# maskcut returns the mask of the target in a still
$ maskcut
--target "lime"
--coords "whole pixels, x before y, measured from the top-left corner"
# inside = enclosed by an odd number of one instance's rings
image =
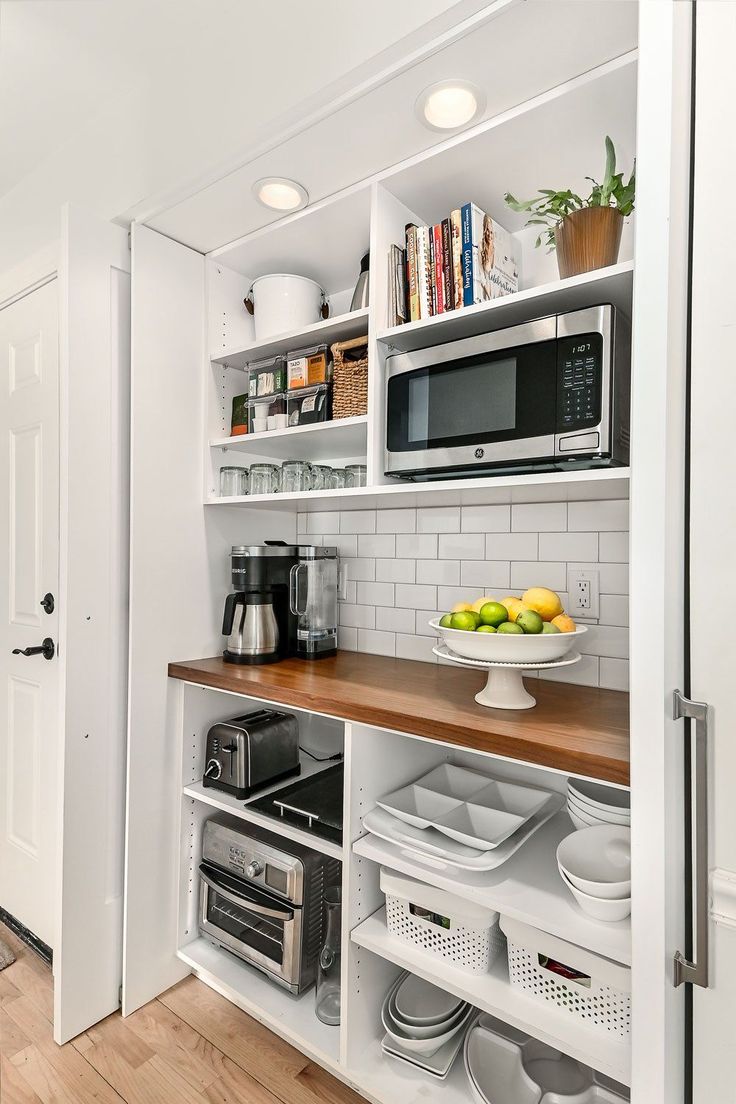
[[[523,630],[520,625],[515,622],[507,621],[500,624],[497,629],[497,632],[502,633],[523,635]]]
[[[495,633],[497,630],[495,626],[488,624],[481,624],[477,627],[476,632],[481,633]]]
[[[550,622],[544,622],[542,629],[542,634],[553,634],[561,632],[558,627]]]
[[[439,625],[444,628],[452,628],[452,614],[449,613],[442,616],[439,622]]]
[[[537,634],[542,632],[544,623],[540,614],[536,610],[528,609],[519,613],[516,620],[516,624],[520,626],[525,633],[530,634]]]
[[[482,606],[480,610],[480,618],[483,625],[495,627],[508,620],[508,612],[505,606],[498,602],[494,601],[489,601]]]
[[[451,615],[451,629],[473,632],[477,626],[477,622],[476,615],[471,611],[460,611]]]

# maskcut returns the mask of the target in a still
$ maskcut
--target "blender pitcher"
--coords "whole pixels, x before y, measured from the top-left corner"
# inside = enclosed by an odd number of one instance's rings
[[[298,562],[292,567],[290,575],[290,600],[291,612],[297,619],[297,655],[302,658],[315,659],[335,655],[337,643],[337,613],[338,567],[337,548],[333,546],[322,547],[305,545],[298,547]]]

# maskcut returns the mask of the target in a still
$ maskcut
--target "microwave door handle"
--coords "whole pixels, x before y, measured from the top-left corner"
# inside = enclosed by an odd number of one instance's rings
[[[232,891],[219,884],[217,880],[204,872],[200,871],[201,878],[209,887],[233,904],[244,906],[251,912],[277,920],[288,922],[292,921],[294,917],[294,910],[280,910],[267,908],[253,901],[245,894],[240,894]]]

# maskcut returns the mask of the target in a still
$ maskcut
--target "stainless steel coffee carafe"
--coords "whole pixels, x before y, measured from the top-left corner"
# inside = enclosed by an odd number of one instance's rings
[[[226,650],[229,658],[237,657],[242,659],[274,656],[278,654],[280,637],[272,596],[265,594],[230,593],[226,600],[223,624],[223,634],[228,636]]]

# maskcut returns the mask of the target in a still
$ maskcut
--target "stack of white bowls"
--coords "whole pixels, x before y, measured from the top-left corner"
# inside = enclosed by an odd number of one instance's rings
[[[612,788],[584,780],[569,779],[567,791],[567,806],[568,812],[576,828],[581,829],[603,824],[630,827],[630,791]]]
[[[631,913],[631,867],[630,828],[624,826],[598,825],[577,831],[563,839],[557,849],[558,868],[563,881],[583,911],[596,919],[611,922],[625,919]]]
[[[421,1058],[429,1058],[461,1033],[468,1024],[474,1010],[469,1004],[422,979],[412,974],[404,974],[390,990],[384,1002],[381,1015],[384,1028],[396,1048],[408,1059],[414,1054],[421,1065]]]

